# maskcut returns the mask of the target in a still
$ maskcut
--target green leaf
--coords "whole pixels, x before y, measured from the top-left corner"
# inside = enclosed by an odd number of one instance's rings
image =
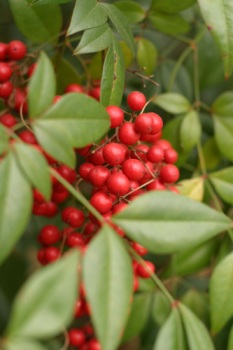
[[[24,285],[15,300],[13,306],[12,313],[6,333],[10,337],[14,336],[44,338],[54,336],[62,332],[67,325],[72,321],[74,305],[77,299],[78,281],[78,267],[79,255],[77,250],[74,251],[67,253],[64,257],[54,264],[52,264],[34,273]]]
[[[60,31],[62,24],[62,17],[61,10],[58,5],[49,4],[45,6],[29,6],[27,0],[9,0],[10,5],[14,19],[18,28],[24,36],[33,42],[43,43],[48,40],[55,39],[58,35]]]
[[[181,0],[183,1],[177,0],[154,0],[152,1],[151,10],[160,12],[169,13],[176,13],[182,11],[191,6],[197,1],[195,0]]]
[[[158,52],[156,47],[155,46],[152,42],[148,40],[143,38],[139,38],[137,41],[137,57],[138,65],[145,68],[144,72],[147,76],[148,75],[152,74],[155,68],[157,61]]]
[[[233,67],[233,23],[232,19],[233,9],[233,2],[226,0],[218,0],[214,1],[208,0],[198,0],[201,12],[206,24],[213,36],[220,50],[224,65],[225,76],[227,77],[231,74]]]
[[[27,2],[31,5],[35,6],[40,5],[55,4],[61,4],[66,3],[72,1],[70,0],[27,0]]]
[[[121,48],[118,43],[118,42],[114,40],[113,44],[109,47],[108,52],[105,59],[104,64],[101,82],[101,92],[100,101],[104,106],[113,105],[119,105],[121,104],[124,87],[125,79],[125,68],[123,54]]]
[[[182,317],[186,334],[188,343],[188,346],[190,350],[214,350],[214,347],[211,339],[204,325],[187,307],[180,303],[178,307],[179,307]]]
[[[142,21],[146,17],[146,13],[140,5],[131,1],[126,1],[122,0],[124,1],[119,1],[113,4],[123,13],[130,23],[138,23]]]
[[[233,91],[227,91],[220,95],[215,101],[212,106],[212,110],[214,113],[215,114],[228,117],[227,116],[231,117],[233,113]]]
[[[147,248],[152,252],[163,254],[164,253],[170,253],[202,243],[231,226],[231,220],[223,214],[218,212],[203,204],[192,200],[183,196],[166,191],[159,191],[146,194],[135,200],[123,211],[112,217],[113,221],[123,229],[130,238],[138,242]]]
[[[16,153],[17,159],[22,170],[25,176],[29,179],[33,186],[39,190],[44,196],[48,200],[50,200],[52,188],[51,187],[51,180],[48,168],[48,164],[46,161],[44,156],[36,149],[32,146],[25,144],[27,143],[16,142],[14,145],[14,149]]]
[[[45,348],[44,345],[41,344],[32,340],[27,339],[27,340],[19,338],[10,338],[6,343],[3,350],[46,350],[46,346]]]
[[[8,146],[9,136],[7,133],[7,130],[4,126],[0,124],[0,156],[6,149],[7,151]]]
[[[214,115],[214,119],[215,139],[217,144],[220,151],[224,156],[233,161],[233,154],[232,150],[233,146],[233,118],[227,117],[223,117],[216,115]]]
[[[180,181],[178,184],[179,193],[192,199],[195,200],[202,202],[204,194],[204,180],[202,177],[198,177],[192,179]]]
[[[12,154],[8,154],[0,163],[0,184],[1,182],[0,191],[0,246],[1,246],[0,253],[0,263],[8,256],[26,227],[31,213],[32,201],[32,194],[30,185],[19,168],[17,163]]]
[[[191,151],[194,146],[199,142],[201,135],[201,126],[200,122],[199,117],[196,111],[190,111],[189,113],[185,115],[183,120],[182,121],[180,129],[180,144],[182,149],[186,152],[187,152]]]
[[[211,277],[210,282],[210,302],[211,312],[212,330],[216,333],[220,331],[226,323],[233,315],[233,300],[232,296],[233,276],[233,253],[231,253],[220,262],[216,267]]]
[[[233,348],[233,325],[230,332],[228,343],[228,347],[227,350],[232,350]]]
[[[151,12],[148,18],[153,25],[155,29],[163,33],[173,35],[183,33],[189,31],[190,27],[189,23],[180,15],[176,14],[168,14],[156,12]]]
[[[151,300],[151,295],[148,293],[140,293],[142,294],[138,294],[134,295],[133,303],[131,308],[131,312],[124,332],[123,338],[123,342],[124,342],[140,334],[143,330],[149,317]]]
[[[107,16],[101,7],[99,3],[98,4],[96,0],[76,0],[75,6],[73,12],[70,24],[68,30],[67,34],[70,35],[80,31],[96,27],[101,26],[107,22]]]
[[[125,65],[126,70],[128,68],[129,68],[133,61],[134,57],[134,56],[132,52],[128,47],[126,43],[124,41],[120,41],[119,44],[123,53],[123,54]]]
[[[126,43],[133,53],[135,51],[135,47],[134,38],[132,33],[128,25],[128,23],[127,19],[117,7],[113,5],[101,3],[101,5],[104,10],[108,16],[110,20],[121,37]]]
[[[162,325],[165,322],[169,315],[171,310],[170,304],[169,304],[168,300],[161,291],[157,290],[154,294],[152,309],[152,314],[151,314],[153,319],[158,325]]]
[[[214,186],[216,191],[223,200],[230,204],[233,204],[233,167],[229,167],[222,170],[221,170],[208,175],[211,181]]]
[[[153,102],[161,108],[168,112],[175,114],[187,113],[191,110],[191,106],[187,98],[179,94],[175,93],[166,93],[158,95],[153,99],[152,103]]]
[[[33,127],[40,142],[39,133],[41,128],[43,134],[50,135],[57,136],[58,143],[57,146],[59,146],[59,142],[64,142],[64,147],[66,141],[67,147],[70,143],[74,147],[83,147],[89,144],[97,141],[103,137],[108,130],[110,125],[109,116],[104,106],[103,106],[94,99],[84,94],[70,93],[63,97],[46,112],[43,117],[33,122]],[[57,149],[57,157],[60,153]],[[46,150],[53,155],[57,158],[54,154]],[[67,151],[65,147],[63,152]],[[45,141],[49,143],[49,139]],[[56,145],[54,145],[54,153],[55,149]]]
[[[61,59],[57,56],[59,63],[60,64],[56,65],[56,56],[54,60],[54,61],[56,69],[57,91],[58,94],[63,94],[65,90],[66,87],[71,84],[78,84],[82,83],[81,76],[79,73],[69,61],[64,58]]]
[[[175,350],[173,349],[185,350],[187,349],[186,344],[185,337],[181,320],[180,316],[177,310],[173,308],[170,315],[166,322],[164,323],[159,332],[153,349],[156,350]]]
[[[188,307],[195,314],[201,319],[207,321],[208,321],[209,316],[208,303],[208,295],[200,292],[194,289],[189,289],[182,297],[181,299],[182,303]]]
[[[220,153],[215,140],[214,137],[210,137],[212,138],[208,138],[206,142],[203,145],[203,155],[205,160],[206,168],[209,170],[214,170],[218,167],[222,160],[222,157]]]
[[[104,24],[96,28],[87,29],[84,33],[79,44],[76,49],[75,48],[74,54],[82,54],[96,52],[101,51],[109,47],[112,42],[112,32],[108,24]]]
[[[103,350],[115,350],[119,344],[122,332],[128,317],[130,305],[130,300],[132,293],[132,268],[130,258],[120,237],[107,226],[104,226],[90,244],[88,249],[84,257],[83,274],[84,278],[84,282],[88,300],[91,308],[91,315],[97,336],[100,341]]]
[[[47,109],[52,103],[55,95],[56,89],[56,83],[54,70],[51,62],[45,53],[41,52],[35,71],[29,83],[28,97],[29,109],[30,117],[33,118],[37,117]]]

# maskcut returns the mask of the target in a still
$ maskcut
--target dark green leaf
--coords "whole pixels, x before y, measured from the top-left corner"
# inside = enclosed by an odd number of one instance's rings
[[[185,306],[180,303],[179,306],[181,313],[188,342],[188,346],[190,350],[214,350],[214,347],[211,339],[203,323]]]
[[[135,200],[123,211],[113,217],[113,221],[123,229],[130,238],[138,242],[147,248],[152,252],[163,254],[164,253],[171,253],[204,242],[224,230],[230,227],[232,221],[223,214],[218,212],[203,204],[192,200],[183,196],[166,191],[159,191],[146,194]]]
[[[39,5],[55,4],[59,4],[66,3],[71,1],[73,0],[27,0],[29,4],[34,6]]]
[[[162,32],[162,33],[174,35],[175,34],[185,33],[185,32],[189,31],[190,27],[188,22],[180,15],[176,14],[167,14],[155,12],[153,12],[149,15],[149,19],[155,28],[157,30]]]
[[[209,177],[214,186],[216,191],[223,200],[230,204],[233,204],[233,167],[229,167],[224,169],[217,172],[215,172],[209,175]]]
[[[58,63],[56,66],[56,57],[54,60],[56,71],[57,89],[57,93],[59,94],[63,94],[65,90],[66,87],[71,84],[80,84],[82,80],[81,81],[81,77],[79,73],[69,61],[64,58],[61,59],[60,60],[58,56]]]
[[[233,67],[233,23],[232,19],[233,9],[233,2],[226,0],[219,0],[215,1],[207,0],[198,0],[201,12],[207,26],[211,32],[221,52],[222,57],[224,65],[225,74],[227,78],[231,74]]]
[[[152,74],[155,68],[157,62],[157,58],[158,54],[157,49],[154,44],[150,41],[146,39],[140,37],[137,41],[137,59],[139,66],[145,68],[144,72],[147,76],[148,75]]]
[[[58,35],[60,31],[62,24],[62,16],[61,11],[58,5],[49,4],[45,6],[29,6],[27,0],[9,0],[11,8],[16,24],[18,28],[22,33],[26,37],[30,40],[34,42],[44,42],[48,40],[55,39]]]
[[[6,343],[3,350],[46,350],[46,346],[45,348],[44,345],[41,344],[32,340],[27,339],[27,340],[19,338],[10,338]]]
[[[154,294],[152,309],[152,317],[154,320],[158,325],[162,325],[166,320],[168,317],[171,310],[170,304],[169,304],[168,300],[161,291],[156,291]]]
[[[184,152],[188,152],[199,142],[201,135],[201,126],[200,122],[199,117],[196,111],[191,111],[185,115],[180,127],[180,145]]]
[[[68,35],[70,35],[80,31],[96,27],[101,26],[107,22],[107,16],[101,7],[99,3],[98,4],[96,0],[76,0],[75,6],[73,12],[70,25],[68,29]]]
[[[226,350],[232,350],[233,348],[233,327],[232,325],[231,331],[229,336],[228,345],[228,349]]]
[[[109,47],[108,52],[105,59],[104,64],[101,82],[101,95],[100,100],[102,104],[106,106],[111,105],[119,105],[121,104],[124,87],[125,79],[125,70],[123,54],[121,48],[118,43],[118,42],[114,40],[113,44]]]
[[[181,0],[183,1],[177,0],[154,0],[152,1],[151,10],[160,12],[171,13],[176,13],[181,11],[193,5],[196,1],[197,0]]]
[[[151,300],[151,295],[148,293],[136,294],[134,297],[130,315],[124,333],[123,338],[123,342],[124,342],[140,334],[143,330],[149,317]]]
[[[129,68],[129,67],[132,63],[134,56],[132,52],[128,47],[126,43],[124,41],[120,41],[119,44],[123,53],[125,65],[125,68]]]
[[[186,344],[182,323],[180,316],[177,310],[173,308],[170,315],[166,322],[164,323],[159,332],[153,349],[156,350],[175,350],[173,349],[185,350],[187,349]]]
[[[231,91],[227,91],[220,95],[215,101],[212,106],[213,113],[221,116],[227,116],[231,117],[233,113],[233,92]]]
[[[112,42],[112,32],[108,24],[104,24],[96,28],[87,29],[84,33],[80,42],[79,43],[78,47],[75,49],[74,54],[82,54],[96,52],[101,51],[109,47]]]
[[[28,100],[30,117],[33,118],[37,117],[47,109],[52,103],[55,95],[56,89],[56,83],[54,70],[51,62],[45,53],[41,52],[40,57],[35,70],[31,79],[29,83],[28,96]]]
[[[115,350],[120,341],[122,331],[129,315],[130,301],[132,293],[132,270],[130,258],[120,237],[107,226],[104,226],[98,234],[93,240],[89,246],[84,258],[83,274],[87,298],[90,304],[92,321],[93,321],[96,333],[100,341],[103,350]]]
[[[9,135],[7,133],[7,129],[5,127],[0,124],[0,156],[8,147]]]
[[[0,263],[4,260],[11,251],[26,227],[31,213],[32,201],[32,194],[30,186],[27,180],[23,175],[16,162],[12,154],[10,154],[0,161],[0,184],[1,182],[0,191],[0,246],[1,246],[0,253]]]
[[[232,153],[233,145],[233,118],[229,117],[224,117],[216,115],[214,115],[214,120],[215,138],[216,142],[221,153],[229,159],[233,161],[233,151]]]
[[[53,336],[62,332],[67,325],[72,321],[74,305],[77,299],[78,281],[78,267],[79,255],[77,250],[69,253],[59,261],[46,267],[39,271],[33,274],[25,284],[16,298],[13,306],[11,318],[6,332],[9,337],[17,336],[43,338]]]
[[[166,111],[175,114],[188,113],[191,109],[190,103],[189,102],[186,97],[176,93],[166,93],[158,95],[153,99],[153,102]]]
[[[146,13],[140,5],[134,2],[130,1],[126,1],[122,0],[124,1],[119,1],[113,4],[117,7],[117,8],[121,10],[130,23],[138,23],[142,21],[146,16]]]
[[[210,300],[211,314],[212,328],[213,332],[219,332],[230,318],[233,316],[233,300],[232,296],[233,276],[233,253],[231,253],[220,262],[215,269],[211,277],[210,284]]]
[[[207,321],[208,321],[209,317],[208,302],[208,295],[198,291],[194,289],[189,289],[182,297],[181,299],[182,303],[186,305],[189,309],[201,319]]]
[[[113,24],[115,28],[120,35],[123,40],[125,41],[128,46],[133,52],[135,51],[135,47],[134,38],[130,29],[128,25],[128,23],[127,19],[122,13],[116,6],[110,4],[106,4],[102,3],[101,5],[108,16],[110,20]]]
[[[22,170],[25,176],[29,179],[33,186],[39,190],[44,196],[49,201],[51,194],[51,180],[49,172],[47,163],[44,156],[36,149],[32,146],[28,145],[25,143],[20,143],[18,142],[14,144],[14,149],[16,152],[17,159]]]
[[[212,138],[208,138],[207,140],[203,145],[203,153],[205,161],[206,166],[208,170],[214,170],[218,167],[222,160],[222,157],[219,151],[215,141],[214,137],[210,137]]]

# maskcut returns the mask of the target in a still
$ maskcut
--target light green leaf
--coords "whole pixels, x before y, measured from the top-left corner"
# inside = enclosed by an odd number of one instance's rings
[[[168,112],[175,114],[187,113],[191,110],[191,106],[187,98],[179,94],[175,93],[166,93],[158,95],[153,99],[152,103],[153,102],[161,108]]]
[[[175,252],[182,249],[191,247],[198,244],[206,241],[221,232],[225,230],[231,226],[231,220],[223,214],[218,212],[203,204],[180,195],[175,194],[167,191],[154,192],[148,193],[135,200],[123,211],[112,217],[113,221],[123,229],[130,238],[138,242],[153,252],[162,254]]]
[[[220,262],[216,267],[211,277],[210,282],[210,302],[211,312],[212,330],[216,333],[220,331],[226,323],[233,315],[233,300],[232,296],[233,276],[233,253],[231,253]]]
[[[173,308],[170,315],[166,322],[164,323],[159,332],[153,349],[156,350],[172,350],[176,349],[183,350],[187,350],[184,332],[180,316],[177,310]]]
[[[189,23],[180,15],[176,14],[168,14],[156,12],[151,12],[148,18],[153,25],[155,29],[162,32],[163,33],[173,35],[183,33],[189,31],[190,27]]]
[[[117,7],[111,4],[107,4],[101,3],[101,5],[104,10],[108,16],[110,20],[121,37],[126,43],[133,53],[135,51],[135,47],[134,38],[132,33],[128,25],[128,23],[127,19]]]
[[[142,7],[138,4],[134,2],[130,1],[126,1],[122,0],[124,1],[119,1],[114,3],[115,6],[122,11],[122,12],[131,24],[132,23],[138,23],[142,21],[146,17],[146,13]]]
[[[149,317],[151,300],[151,295],[148,293],[140,293],[142,294],[138,294],[134,295],[133,303],[131,308],[131,312],[124,332],[123,338],[123,342],[124,342],[140,334],[143,330]]]
[[[77,299],[78,285],[78,272],[79,252],[76,250],[67,254],[61,259],[55,263],[43,268],[32,275],[22,288],[14,302],[10,321],[6,331],[7,336],[17,336],[42,338],[54,336],[62,332],[67,325],[72,321],[74,305]]]
[[[227,350],[232,350],[233,348],[233,325],[230,332],[228,343],[228,347]]]
[[[190,111],[189,113],[185,115],[180,127],[180,145],[181,147],[185,152],[189,152],[199,141],[201,136],[201,124],[199,118],[199,117],[196,111]]]
[[[231,117],[233,114],[233,91],[227,91],[225,92],[219,96],[218,97],[214,102],[212,106],[212,109],[213,113],[219,115],[227,117]]]
[[[105,59],[104,64],[101,82],[101,92],[100,101],[104,106],[113,105],[119,105],[121,104],[124,87],[125,79],[125,68],[123,54],[121,48],[118,43],[118,42],[114,40],[113,44],[109,47],[108,52]]]
[[[27,340],[19,338],[10,338],[6,343],[3,349],[4,350],[46,350],[46,347],[43,345],[39,343],[32,340],[27,339]]]
[[[226,0],[215,0],[214,2],[211,0],[198,0],[201,12],[206,24],[213,36],[220,50],[224,65],[225,75],[227,77],[231,74],[233,67],[233,23],[232,19],[233,9],[233,2]]]
[[[230,204],[233,204],[233,167],[229,167],[222,170],[213,173],[209,175],[209,177],[214,186],[216,191],[223,200]]]
[[[96,28],[87,29],[84,33],[79,44],[76,49],[75,48],[74,54],[82,54],[96,52],[101,51],[109,47],[112,42],[112,32],[108,24],[104,24]]]
[[[101,7],[99,3],[98,4],[96,0],[76,0],[75,6],[73,12],[70,24],[68,30],[68,35],[70,35],[80,31],[96,27],[101,26],[107,22],[107,16]]]
[[[133,61],[134,57],[134,56],[131,50],[129,49],[127,45],[124,41],[120,41],[119,44],[123,53],[125,65],[126,70],[128,68],[129,68]]]
[[[0,228],[1,226],[0,235],[0,263],[8,256],[26,227],[31,213],[32,201],[32,191],[29,183],[22,173],[17,163],[12,154],[8,154],[0,163],[0,184],[1,182],[0,191]]]
[[[43,43],[53,38],[55,40],[59,33],[62,25],[62,17],[61,10],[58,5],[49,4],[45,6],[29,6],[27,0],[9,0],[9,2],[14,19],[18,28],[24,36],[33,42]]]
[[[169,304],[168,300],[161,291],[160,292],[159,290],[154,293],[153,298],[152,313],[151,315],[153,319],[158,325],[162,325],[165,322],[169,315],[171,310],[170,304]]]
[[[204,180],[202,177],[198,177],[192,179],[180,181],[178,184],[179,185],[178,187],[179,193],[192,199],[202,202],[204,194]]]
[[[187,307],[180,303],[178,307],[179,307],[182,317],[186,334],[188,343],[188,348],[191,350],[214,350],[214,347],[211,339],[204,325]]]
[[[48,200],[50,200],[51,192],[52,191],[51,184],[51,180],[49,172],[47,163],[44,156],[36,149],[32,146],[25,143],[17,142],[14,145],[14,151],[15,149],[17,159],[22,170],[25,176],[29,179],[33,186],[39,190],[44,196]]]
[[[36,68],[29,83],[28,96],[30,118],[34,118],[37,117],[47,109],[52,103],[55,95],[56,89],[56,83],[54,70],[51,62],[45,53],[41,52],[39,60],[38,60]]]
[[[147,76],[148,75],[152,74],[155,68],[157,62],[157,58],[158,54],[157,49],[154,44],[150,41],[146,39],[140,37],[137,41],[137,60],[140,67],[144,67],[145,68],[144,72]]]
[[[233,151],[232,153],[233,145],[233,118],[218,116],[219,115],[214,115],[214,119],[215,139],[217,144],[220,151],[224,156],[233,161]]]
[[[154,0],[152,1],[151,10],[160,12],[171,13],[176,13],[182,11],[191,6],[197,1],[195,0],[181,0],[183,1],[177,0]]]
[[[84,257],[83,274],[84,278],[84,282],[88,300],[91,308],[91,316],[97,336],[101,344],[102,350],[115,350],[120,342],[122,331],[129,315],[130,301],[133,289],[132,282],[132,268],[130,258],[120,237],[107,226],[104,226],[90,244],[88,249]]]
[[[9,134],[8,136],[7,130],[4,126],[0,124],[0,155],[8,148]]]

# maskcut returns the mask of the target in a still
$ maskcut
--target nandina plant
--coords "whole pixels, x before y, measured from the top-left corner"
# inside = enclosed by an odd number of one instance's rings
[[[118,349],[167,350],[233,350],[233,315],[232,278],[233,265],[232,238],[233,170],[231,163],[233,140],[232,121],[233,115],[231,83],[233,40],[233,6],[226,0],[221,0],[213,4],[206,0],[105,1],[87,0],[6,0],[0,8],[7,22],[0,23],[0,282],[0,347],[4,350],[114,350]]]

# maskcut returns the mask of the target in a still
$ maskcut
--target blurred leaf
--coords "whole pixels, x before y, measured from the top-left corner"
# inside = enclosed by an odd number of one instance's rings
[[[182,11],[187,8],[193,5],[196,1],[197,0],[181,0],[183,1],[177,0],[152,0],[151,9],[151,10],[160,12],[171,13],[176,13]]]
[[[217,147],[215,140],[212,136],[211,138],[208,138],[206,142],[203,145],[203,153],[205,161],[206,167],[209,170],[213,170],[217,168],[221,162],[222,158]]]
[[[217,98],[214,102],[212,106],[212,109],[213,113],[222,116],[231,117],[233,114],[233,91],[226,91]]]
[[[180,15],[176,14],[168,14],[156,12],[150,12],[149,17],[148,17],[150,21],[153,25],[155,29],[162,32],[163,33],[173,35],[183,33],[189,31],[190,27],[189,23]]]
[[[103,226],[101,230],[98,234],[92,241],[89,246],[84,258],[83,273],[87,299],[90,304],[91,310],[91,316],[97,336],[101,344],[102,350],[115,350],[121,339],[121,332],[127,321],[129,315],[130,299],[132,295],[133,285],[133,277],[130,257],[126,250],[123,242],[121,238],[107,226]]]
[[[31,213],[32,201],[32,194],[30,186],[27,180],[23,175],[17,163],[12,154],[8,154],[0,163],[0,184],[1,182],[0,191],[0,225],[1,229],[0,234],[0,263],[8,256],[26,227]]]
[[[190,289],[182,296],[181,300],[184,305],[185,305],[204,322],[204,321],[207,322],[208,320],[208,299],[207,294],[202,293],[194,289]]]
[[[4,350],[46,350],[47,348],[43,345],[39,343],[29,339],[25,340],[26,339],[16,338],[10,338],[6,343],[3,349]]]
[[[57,93],[59,94],[63,94],[65,90],[66,87],[71,84],[80,84],[81,82],[81,77],[78,72],[72,64],[67,60],[64,57],[59,60],[57,67],[56,64],[56,57],[54,60],[56,72],[57,89]]]
[[[209,174],[209,177],[214,186],[216,191],[221,198],[225,201],[230,204],[233,204],[233,167],[227,167],[229,168],[225,168],[222,170]]]
[[[142,21],[146,17],[146,13],[140,5],[134,2],[130,1],[126,1],[122,0],[124,1],[119,1],[114,3],[115,6],[120,10],[121,10],[130,23],[138,23]]]
[[[185,152],[189,152],[199,141],[201,136],[201,126],[200,122],[199,117],[196,111],[191,111],[185,115],[180,127],[180,145],[181,147]]]
[[[153,102],[161,108],[168,112],[175,114],[188,113],[191,109],[191,107],[189,101],[183,96],[179,94],[175,93],[164,93],[159,95],[158,95],[154,98],[152,102]]]
[[[171,309],[170,305],[167,299],[161,291],[156,291],[153,296],[152,313],[152,317],[155,322],[159,325],[161,326],[166,320],[168,317],[170,313]]]
[[[44,43],[44,42],[52,39],[56,40],[56,38],[60,32],[62,24],[62,16],[60,7],[57,5],[49,4],[45,6],[29,6],[27,0],[9,0],[10,5],[14,19],[18,28],[24,36],[33,42],[40,43]]]
[[[231,225],[231,220],[223,214],[218,212],[203,204],[192,200],[183,196],[166,191],[162,191],[154,192],[152,191],[135,200],[123,211],[112,217],[112,220],[124,230],[130,238],[141,244],[153,252],[162,254],[175,252],[179,250],[193,246],[206,241],[227,228]]]
[[[124,333],[122,340],[124,342],[138,335],[142,332],[146,325],[149,315],[150,311],[151,297],[152,296],[148,293],[141,294],[143,293],[139,294],[135,294],[133,298],[133,303],[131,309],[131,310],[127,324]]]
[[[0,124],[0,156],[6,149],[7,151],[8,146],[9,136],[7,132],[7,129],[5,127]]]
[[[232,19],[233,9],[233,3],[226,0],[218,0],[213,3],[211,0],[198,0],[201,12],[206,24],[214,38],[220,50],[224,65],[225,75],[227,77],[231,74],[233,67],[233,23]]]
[[[102,74],[102,64],[103,66],[102,57],[102,52],[98,52],[93,56],[89,65],[88,66],[88,71],[89,71],[92,78],[93,79],[101,80]]]
[[[108,16],[110,20],[114,26],[116,30],[120,35],[121,37],[125,42],[131,50],[133,52],[135,51],[135,47],[134,38],[132,33],[128,25],[128,23],[127,19],[119,9],[115,6],[111,4],[107,4],[101,3],[101,5],[104,10]]]
[[[49,172],[48,164],[46,161],[44,156],[36,149],[32,146],[25,143],[20,142],[16,142],[14,145],[14,151],[15,149],[17,159],[22,170],[25,176],[29,179],[33,186],[39,190],[44,196],[48,200],[50,200],[52,188],[51,187],[51,180]]]
[[[182,323],[180,316],[178,312],[175,308],[173,308],[167,321],[164,323],[159,332],[153,349],[156,350],[172,350],[176,349],[183,350],[187,350],[186,342],[184,333]]]
[[[145,75],[148,75],[152,74],[155,68],[157,62],[157,58],[158,54],[157,49],[154,44],[150,41],[144,38],[138,38],[137,41],[137,59],[139,67],[145,67],[145,70],[143,71]]]
[[[220,151],[224,156],[233,161],[233,154],[232,150],[233,146],[233,118],[231,117],[224,117],[216,115],[213,116],[214,121],[215,137],[216,142]]]
[[[70,35],[83,30],[90,29],[92,28],[101,26],[107,22],[107,16],[101,7],[99,3],[98,4],[96,0],[76,0],[75,6],[72,15],[71,21],[68,30],[67,34]]]
[[[34,118],[39,116],[42,113],[52,104],[56,89],[56,83],[54,70],[51,61],[45,53],[41,52],[39,60],[38,60],[36,68],[29,83],[28,94],[28,99],[30,118]]]
[[[61,4],[66,3],[71,1],[73,0],[27,0],[28,3],[33,6],[40,5],[55,4]]]
[[[67,325],[72,321],[74,305],[77,299],[78,281],[78,267],[79,255],[77,250],[69,253],[57,262],[48,266],[33,274],[24,285],[15,300],[13,306],[11,318],[7,329],[6,334],[11,337],[13,336],[42,338],[54,336],[62,332]]]
[[[178,307],[179,307],[182,317],[187,338],[188,344],[190,350],[214,350],[214,347],[211,339],[204,325],[187,307],[180,303]]]
[[[95,28],[87,29],[84,33],[77,47],[74,52],[74,54],[82,54],[96,52],[101,51],[109,47],[112,41],[112,32],[108,24],[104,24],[100,26]]]
[[[233,315],[233,300],[232,296],[233,276],[233,253],[231,253],[220,262],[216,267],[211,277],[210,282],[210,299],[211,315],[212,331],[216,333],[220,331],[226,323]]]
[[[228,349],[226,350],[232,350],[233,348],[233,326],[232,326],[229,336],[228,345]]]
[[[204,180],[202,177],[198,177],[192,179],[180,181],[178,184],[179,185],[178,187],[179,193],[192,199],[202,202],[204,194]]]

